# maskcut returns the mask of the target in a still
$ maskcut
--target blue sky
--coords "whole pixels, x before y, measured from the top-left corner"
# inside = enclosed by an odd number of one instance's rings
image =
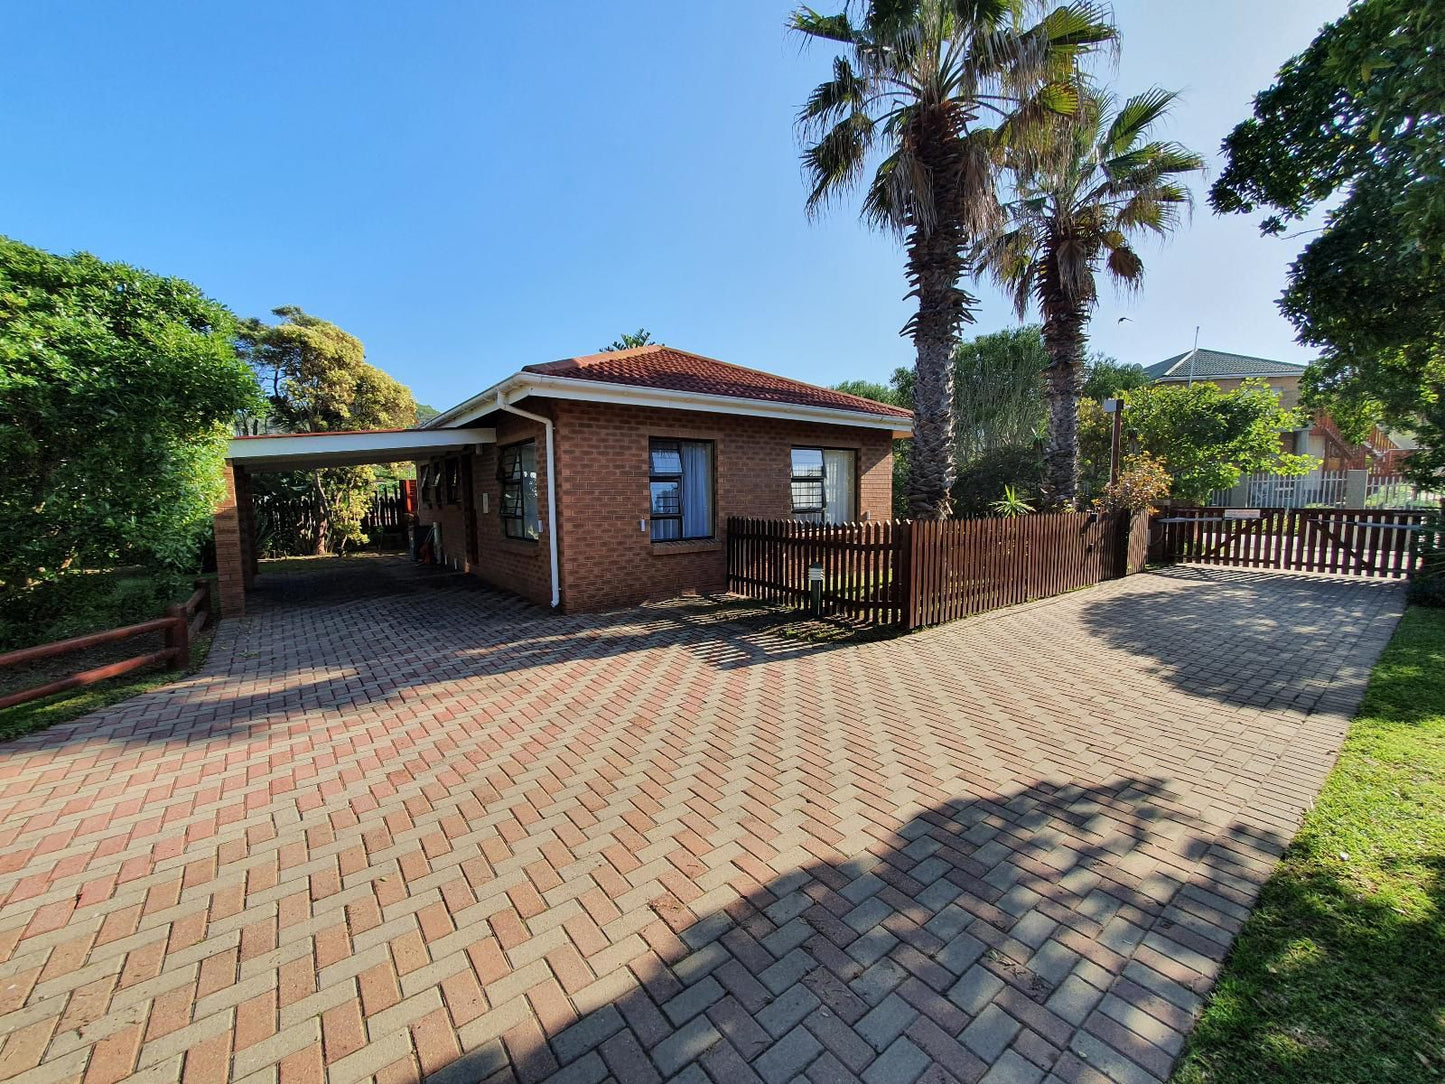
[[[791,117],[832,56],[783,32],[787,3],[359,3],[106,4],[11,4],[7,10],[7,61],[0,69],[0,233],[59,252],[79,249],[190,279],[242,316],[293,303],[341,325],[365,341],[369,360],[411,385],[419,399],[443,408],[525,364],[587,352],[640,325],[675,346],[825,384],[856,377],[881,379],[913,356],[898,331],[908,315],[899,245],[858,223],[855,202],[808,221]],[[1273,305],[1300,240],[1261,239],[1251,219],[1219,219],[1208,210],[1201,185],[1192,225],[1166,246],[1145,243],[1148,280],[1137,297],[1106,294],[1093,323],[1093,344],[1123,360],[1147,364],[1188,348],[1199,323],[1201,345],[1292,360],[1309,358]],[[1122,52],[1110,75],[1124,94],[1156,84],[1185,91],[1168,134],[1207,154],[1217,175],[1219,142],[1281,63],[1345,8],[1344,0],[1214,0],[1207,12],[1178,0],[1119,0]],[[1015,323],[1008,305],[987,287],[979,330]]]

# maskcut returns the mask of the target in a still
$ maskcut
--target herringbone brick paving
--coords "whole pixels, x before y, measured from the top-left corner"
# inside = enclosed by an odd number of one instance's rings
[[[838,647],[785,638],[732,610],[701,602],[600,617],[550,616],[454,577],[370,562],[363,580],[318,581],[223,627],[203,675],[0,749],[0,1077],[10,1081],[311,1082],[448,1080],[689,1081],[1149,1081],[1163,1079],[1254,894],[1326,774],[1366,675],[1402,607],[1398,585],[1192,568],[1142,576],[902,639]]]

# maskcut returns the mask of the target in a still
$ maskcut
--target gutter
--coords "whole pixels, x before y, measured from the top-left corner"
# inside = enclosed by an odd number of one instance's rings
[[[556,479],[554,429],[552,420],[542,415],[530,412],[508,403],[505,386],[498,388],[496,395],[496,409],[540,423],[544,426],[547,476],[547,501],[551,588],[551,605],[554,610],[560,606],[559,554],[559,525],[556,513]]]
[[[771,400],[742,399],[730,396],[684,392],[523,372],[514,375],[445,412],[425,424],[425,428],[440,428],[480,416],[494,408],[493,403],[498,397],[520,399],[530,394],[576,401],[687,410],[887,430],[894,436],[912,436],[913,417],[789,403]]]

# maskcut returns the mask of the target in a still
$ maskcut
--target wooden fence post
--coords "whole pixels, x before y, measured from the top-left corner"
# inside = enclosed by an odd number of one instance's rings
[[[189,623],[184,602],[168,606],[166,613],[173,623],[165,636],[166,647],[172,652],[168,668],[174,670],[184,670],[189,666],[190,656],[190,646]]]

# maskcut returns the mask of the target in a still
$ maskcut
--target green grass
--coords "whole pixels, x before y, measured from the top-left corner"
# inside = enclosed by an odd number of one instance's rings
[[[1368,691],[1324,789],[1246,924],[1173,1077],[1179,1084],[1217,1084],[1265,1081],[1411,1083],[1445,1079],[1445,724],[1445,610],[1414,607],[1406,615],[1372,674]]]

